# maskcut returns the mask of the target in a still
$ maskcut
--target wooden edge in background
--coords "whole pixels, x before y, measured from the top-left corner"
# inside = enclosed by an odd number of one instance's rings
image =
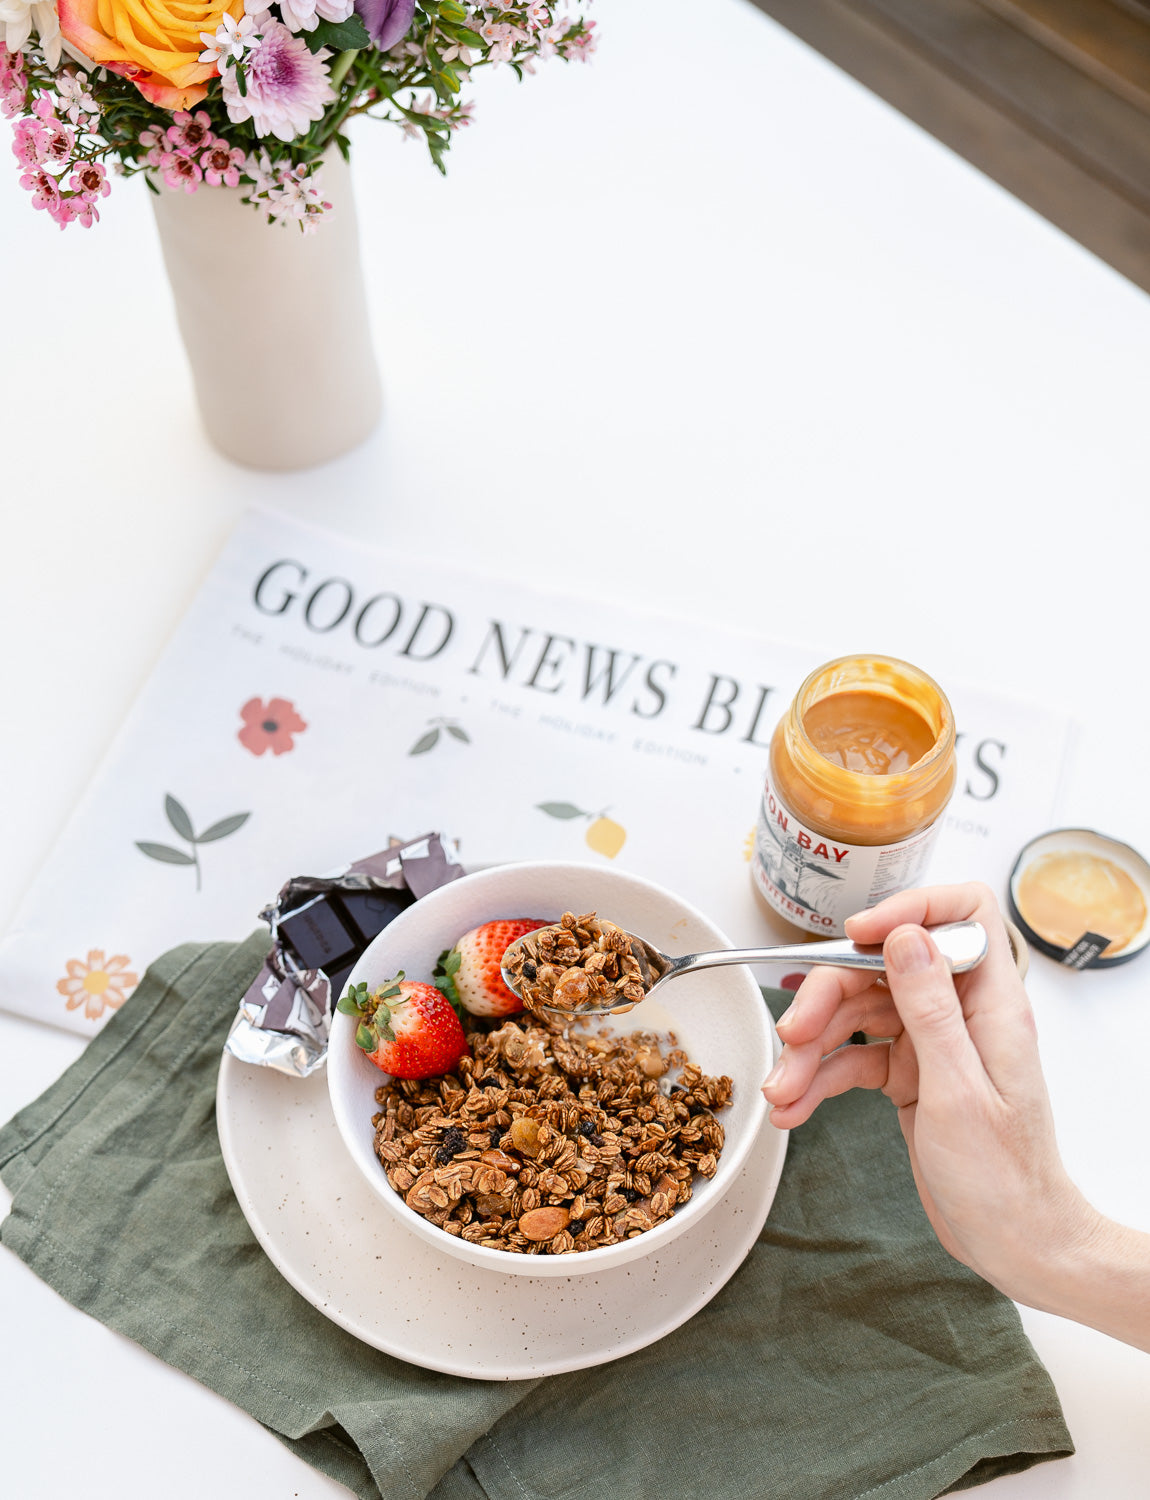
[[[759,8],[1146,291],[1150,291],[1150,9],[1096,0],[1085,6],[1074,0],[753,0]]]

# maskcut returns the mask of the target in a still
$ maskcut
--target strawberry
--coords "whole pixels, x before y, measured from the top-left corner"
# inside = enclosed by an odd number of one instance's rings
[[[459,1018],[439,990],[429,983],[406,980],[402,971],[370,995],[364,982],[350,989],[339,1001],[337,1009],[358,1019],[355,1040],[371,1061],[384,1072],[401,1079],[420,1079],[448,1073],[469,1049]]]
[[[450,949],[441,954],[435,970],[434,982],[458,1012],[465,1010],[476,1016],[496,1017],[521,1012],[524,1004],[506,985],[501,978],[502,960],[508,946],[519,937],[548,924],[548,920],[520,918],[489,921],[467,933]]]

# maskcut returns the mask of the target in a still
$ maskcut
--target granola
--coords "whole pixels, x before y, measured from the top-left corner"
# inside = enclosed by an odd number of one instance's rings
[[[375,1150],[391,1185],[411,1208],[452,1236],[495,1249],[533,1254],[567,1254],[613,1244],[649,1231],[691,1198],[694,1176],[713,1177],[724,1142],[724,1128],[711,1112],[731,1102],[731,1078],[706,1076],[671,1039],[643,1030],[625,1036],[572,1029],[562,1021],[523,1016],[490,1030],[471,1033],[472,1053],[461,1058],[454,1072],[425,1080],[391,1080],[376,1091]]]
[[[594,912],[576,915],[567,910],[558,925],[547,926],[519,940],[506,961],[507,971],[515,977],[517,991],[529,1011],[553,1010],[572,1011],[584,1006],[615,1007],[622,1001],[638,1004],[666,969],[657,952],[609,921],[599,919]]]

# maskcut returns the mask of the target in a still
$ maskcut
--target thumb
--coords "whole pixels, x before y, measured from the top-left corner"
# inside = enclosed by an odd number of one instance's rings
[[[916,1053],[921,1082],[937,1087],[944,1081],[981,1063],[967,1028],[949,966],[925,930],[918,926],[902,925],[889,934],[884,944],[884,961],[888,987],[897,1010]]]

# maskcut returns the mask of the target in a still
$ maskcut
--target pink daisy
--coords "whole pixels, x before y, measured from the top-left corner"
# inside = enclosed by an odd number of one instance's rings
[[[246,93],[240,94],[237,65],[227,69],[220,83],[230,119],[236,123],[251,119],[258,136],[273,135],[286,142],[306,133],[312,123],[321,119],[326,105],[336,99],[326,66],[327,48],[311,54],[303,40],[294,36],[282,23],[272,20],[264,24],[262,40],[250,51],[244,65]]]

